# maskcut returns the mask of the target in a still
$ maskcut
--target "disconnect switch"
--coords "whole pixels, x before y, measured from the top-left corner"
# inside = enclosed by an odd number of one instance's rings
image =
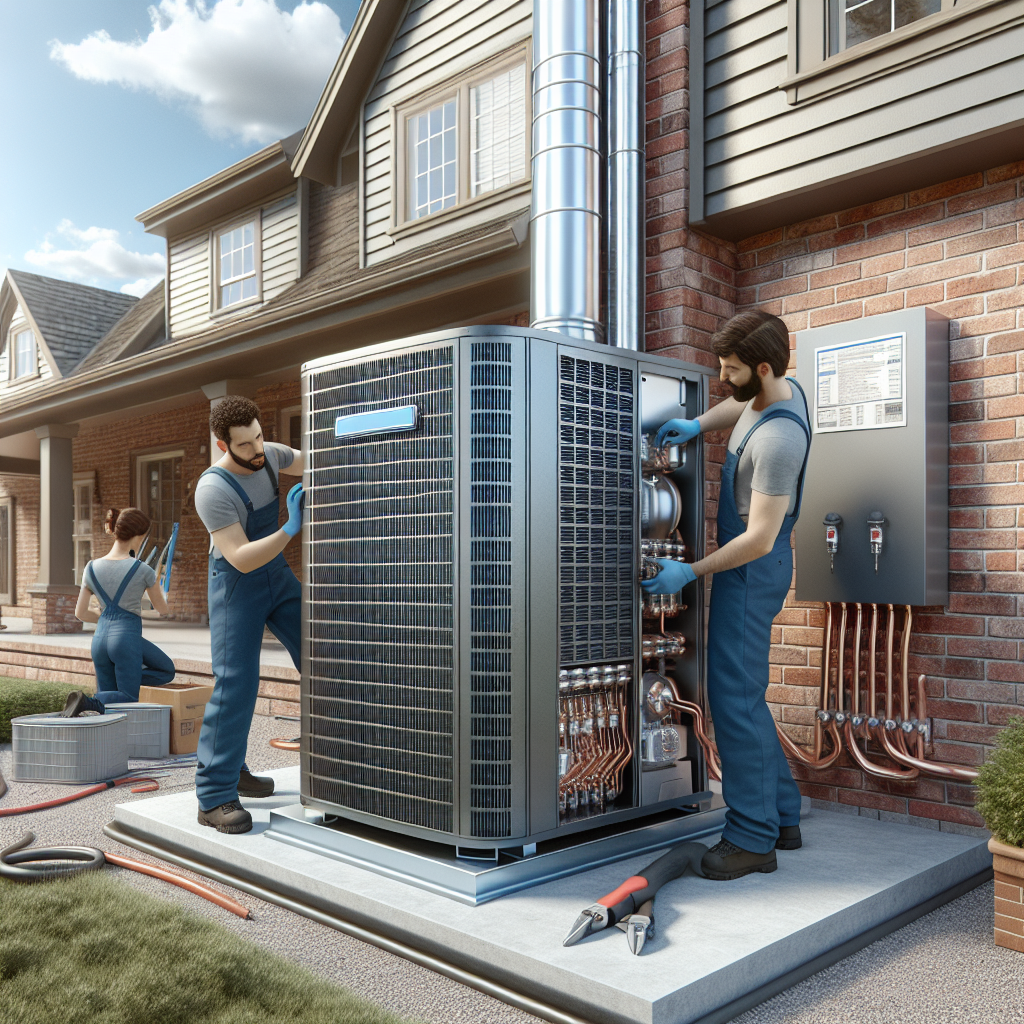
[[[887,521],[881,511],[874,511],[869,514],[867,521],[869,528],[869,537],[871,552],[874,557],[876,575],[878,574],[879,564],[879,557],[883,549],[884,537],[884,527]]]

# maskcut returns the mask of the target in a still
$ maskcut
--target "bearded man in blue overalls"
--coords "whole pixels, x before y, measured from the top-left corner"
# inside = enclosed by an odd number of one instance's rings
[[[732,430],[722,472],[717,525],[717,550],[693,565],[661,558],[662,572],[641,586],[651,593],[676,593],[700,576],[714,574],[708,626],[707,691],[722,768],[723,796],[728,807],[722,840],[703,857],[702,868],[707,878],[724,880],[777,869],[776,851],[800,848],[800,795],[779,742],[773,717],[766,703],[772,622],[782,608],[791,584],[793,565],[790,536],[798,515],[811,434],[806,398],[797,381],[784,375],[789,361],[788,329],[780,319],[758,311],[733,316],[712,338],[712,348],[721,363],[721,378],[733,394],[695,420],[671,420],[659,428],[655,444],[684,443],[704,431]]]
[[[303,484],[294,484],[287,496],[288,520],[279,528],[278,474],[285,469],[289,475],[302,475],[302,453],[282,444],[264,441],[256,403],[242,396],[227,396],[211,410],[210,429],[224,455],[202,475],[195,491],[196,510],[211,536],[208,595],[214,692],[206,707],[198,744],[196,783],[200,823],[227,833],[248,832],[253,822],[238,796],[266,797],[273,793],[273,779],[252,777],[244,763],[247,740],[258,691],[260,650],[265,626],[283,643],[298,670],[300,664],[301,588],[282,551],[302,527]]]

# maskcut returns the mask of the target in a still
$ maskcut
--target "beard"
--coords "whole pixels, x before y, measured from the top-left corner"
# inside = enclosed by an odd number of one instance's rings
[[[237,465],[255,472],[261,470],[265,464],[265,455],[261,453],[250,460],[242,460],[229,446],[228,452]]]
[[[743,402],[747,402],[756,397],[762,391],[762,382],[760,376],[754,371],[750,381],[743,385],[735,385],[729,382],[729,386],[732,390],[734,398],[738,401]]]

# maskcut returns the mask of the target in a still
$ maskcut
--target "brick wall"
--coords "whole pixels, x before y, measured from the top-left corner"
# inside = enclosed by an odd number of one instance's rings
[[[182,475],[185,493],[190,495],[200,474],[209,466],[209,403],[204,399],[168,412],[154,413],[101,426],[83,428],[74,442],[74,472],[96,472],[96,485],[93,498],[93,557],[105,554],[112,542],[102,530],[107,507],[125,508],[137,501],[134,478],[137,454],[158,449],[183,450]],[[181,515],[169,601],[172,617],[181,621],[204,621],[206,616],[208,535],[190,500],[186,500]],[[257,390],[255,400],[260,407],[265,439],[288,441],[280,436],[280,410],[300,402],[299,382],[293,381]],[[301,546],[293,541],[286,550],[286,558],[298,574],[301,567]],[[283,512],[284,495],[294,479],[284,475],[281,504]]]
[[[928,673],[929,710],[934,719],[933,758],[971,765],[980,763],[996,732],[1010,714],[1024,714],[1024,424],[1024,320],[1019,309],[1024,298],[1021,165],[1008,166],[780,228],[735,244],[710,237],[688,225],[688,5],[686,0],[647,0],[647,349],[718,368],[709,350],[710,334],[735,312],[756,308],[779,314],[794,331],[916,305],[930,305],[950,317],[950,608],[919,609],[912,644],[912,671]],[[845,758],[827,773],[795,768],[804,793],[834,808],[955,830],[979,827],[970,787],[926,779],[900,784],[865,775]],[[775,626],[769,697],[774,711],[797,742],[809,740],[817,694],[824,613],[822,605],[798,604],[791,595]],[[727,437],[705,436],[708,551],[714,549],[720,471]],[[712,402],[723,396],[721,387],[712,383]]]
[[[0,497],[14,497],[14,535],[16,604],[0,607],[0,615],[27,617],[31,615],[31,601],[26,589],[37,581],[39,573],[39,477],[0,475]]]

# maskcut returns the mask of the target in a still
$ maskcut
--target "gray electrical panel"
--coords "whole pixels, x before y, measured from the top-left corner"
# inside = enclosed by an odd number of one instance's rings
[[[813,437],[796,540],[797,600],[945,606],[948,596],[948,319],[929,309],[920,307],[797,333],[797,376],[809,399]]]

